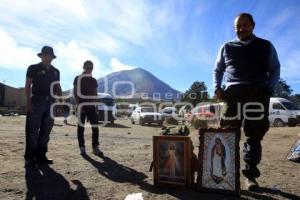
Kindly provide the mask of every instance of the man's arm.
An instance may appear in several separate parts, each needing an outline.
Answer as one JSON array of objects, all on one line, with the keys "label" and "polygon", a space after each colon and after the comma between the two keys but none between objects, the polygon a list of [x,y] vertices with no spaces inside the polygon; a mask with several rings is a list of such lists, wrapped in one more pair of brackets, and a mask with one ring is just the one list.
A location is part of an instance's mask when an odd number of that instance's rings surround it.
[{"label": "man's arm", "polygon": [[221,88],[222,81],[224,73],[226,67],[223,55],[224,51],[224,47],[223,45],[219,51],[215,64],[215,66],[213,74],[213,83],[214,91],[218,99],[222,99],[223,97],[223,90]]},{"label": "man's arm", "polygon": [[94,102],[99,102],[98,94],[97,87],[98,89],[98,85],[96,79],[94,79],[94,84],[93,95],[95,98],[94,97]]},{"label": "man's arm", "polygon": [[56,95],[60,98],[58,99],[61,103],[63,101],[61,97],[62,97],[62,91],[60,83],[57,83],[56,85],[55,92],[56,90]]},{"label": "man's arm", "polygon": [[26,104],[27,108],[27,112],[31,112],[32,110],[31,96],[32,92],[31,89],[32,82],[32,78],[30,77],[26,77],[25,90]]},{"label": "man's arm", "polygon": [[58,70],[58,72],[57,83],[56,81],[54,92],[55,90],[55,95],[59,96],[59,98],[60,96],[59,101],[62,102],[62,98],[61,100],[62,95],[62,91],[60,83],[60,74]]},{"label": "man's arm", "polygon": [[280,78],[280,62],[279,62],[277,53],[274,46],[270,43],[270,56],[268,62],[269,60],[269,76],[268,89],[270,90],[271,94],[273,94],[275,90],[275,87]]},{"label": "man's arm", "polygon": [[73,95],[75,99],[76,104],[78,105],[79,103],[79,99],[77,89],[77,85],[78,84],[74,85],[73,91]]},{"label": "man's arm", "polygon": [[76,77],[75,78],[73,82],[73,96],[77,105],[79,104],[78,89],[78,83],[77,85],[78,80],[78,76]]}]

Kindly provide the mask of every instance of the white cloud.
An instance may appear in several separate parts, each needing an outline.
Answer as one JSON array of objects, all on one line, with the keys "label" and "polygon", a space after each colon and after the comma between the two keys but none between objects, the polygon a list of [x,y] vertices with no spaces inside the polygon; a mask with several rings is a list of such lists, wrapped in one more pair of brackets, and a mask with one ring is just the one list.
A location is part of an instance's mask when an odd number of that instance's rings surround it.
[{"label": "white cloud", "polygon": [[0,28],[0,58],[0,67],[10,69],[25,69],[31,64],[35,62],[38,62],[39,59],[35,50],[34,49],[18,45],[14,38],[11,37],[7,32]]},{"label": "white cloud", "polygon": [[86,35],[82,35],[78,40],[79,44],[84,47],[90,49],[98,51],[101,51],[108,54],[117,54],[121,52],[122,48],[125,48],[123,47],[121,42],[111,36],[111,35],[99,31],[94,33],[93,37],[86,37]]},{"label": "white cloud", "polygon": [[[105,69],[102,64],[96,56],[89,50],[78,45],[76,41],[71,41],[67,43],[57,43],[53,45],[54,51],[57,57],[57,58],[53,60],[53,65],[59,69],[61,73],[61,80],[64,86],[64,89],[72,88],[72,85],[74,77],[82,72],[82,67],[85,60],[91,60],[94,64],[94,69],[93,73],[94,77],[98,78],[105,75],[112,71],[109,69]],[[26,47],[19,45],[14,38],[10,36],[7,32],[0,28],[0,68],[12,69],[15,70],[22,69],[26,69],[29,65],[40,62],[40,58],[36,54],[40,52],[41,46],[37,49]]]},{"label": "white cloud", "polygon": [[100,0],[91,5],[89,5],[90,9],[90,17],[92,22],[98,25],[98,31],[102,30],[101,31],[111,36],[116,40],[125,44],[130,45],[145,46],[147,40],[153,36],[153,32],[152,28],[151,23],[149,4],[145,1],[139,0],[132,0],[124,1],[114,0],[108,1],[104,0]]},{"label": "white cloud", "polygon": [[[80,18],[84,18],[87,16],[87,12],[85,6],[81,0],[66,0],[62,1],[58,0],[42,0],[44,1],[36,0],[26,0],[22,1],[14,0],[2,0],[0,8],[1,8],[2,12],[7,13],[15,14],[17,16],[25,16],[32,19],[44,18],[53,16],[54,17],[59,14],[70,15]],[[39,13],[41,15],[35,15]]]},{"label": "white cloud", "polygon": [[[145,66],[162,67],[166,69],[176,69],[195,64],[202,66],[209,66],[213,65],[218,48],[213,46],[217,42],[225,42],[224,38],[230,38],[233,33],[232,26],[228,26],[226,15],[215,15],[218,19],[215,28],[211,28],[210,20],[206,19],[219,1],[205,2],[197,2],[181,0],[150,1],[144,0],[96,0],[42,0],[2,0],[0,4],[0,54],[0,67],[12,69],[25,69],[28,65],[40,61],[36,54],[44,44],[53,46],[58,58],[54,60],[54,65],[61,69],[62,79],[69,81],[77,74],[82,72],[82,63],[89,58],[95,65],[94,75],[96,78],[106,75],[111,72],[135,68],[136,67],[121,63],[118,58],[132,58],[141,51],[144,55],[136,56],[135,60]],[[259,34],[273,42],[279,53],[281,60],[283,77],[292,80],[299,80],[295,72],[299,71],[298,47],[299,41],[299,17],[287,7],[269,17],[257,21],[257,28],[261,28]],[[210,73],[211,67],[199,67],[203,74]],[[108,63],[101,63],[100,58],[108,61]],[[212,41],[212,46],[207,46],[207,41]],[[234,1],[230,1],[227,5],[231,5]],[[227,25],[222,25],[225,21]]]},{"label": "white cloud", "polygon": [[174,55],[168,55],[168,53],[175,54],[169,49],[160,52],[160,47],[163,41],[169,34],[173,34],[183,25],[186,15],[186,5],[182,2],[177,5],[175,1],[168,1],[160,3],[152,3],[148,1],[136,0],[121,1],[117,0],[108,1],[104,0],[95,1],[69,0],[64,1],[58,0],[47,0],[41,1],[37,0],[25,1],[3,0],[0,5],[0,26],[3,26],[8,33],[25,47],[29,47],[35,49],[39,48],[46,43],[53,45],[59,43],[67,44],[70,41],[75,41],[81,47],[109,57],[119,57],[133,51],[135,47],[144,48],[148,51],[155,51],[157,62],[161,59],[164,64],[166,60],[173,60]]},{"label": "white cloud", "polygon": [[[72,74],[81,72],[83,63],[86,60],[91,60],[94,64],[95,67],[94,72],[96,76],[104,75],[101,71],[103,67],[101,63],[98,59],[92,52],[87,49],[80,47],[77,42],[72,40],[66,43],[59,42],[53,45],[54,51],[57,56],[57,59],[53,60],[53,64],[56,64],[61,67],[62,70]],[[0,67],[4,68],[13,69],[22,69],[26,68],[31,64],[36,63],[40,61],[40,59],[37,55],[41,48],[41,45],[38,50],[31,48],[25,47],[17,44],[16,40],[12,37],[5,31],[0,28],[0,54],[3,56],[0,56]]]},{"label": "white cloud", "polygon": [[300,26],[299,22],[300,18],[295,12],[286,8],[281,10],[278,14],[274,14],[274,16],[270,18],[266,25],[263,29],[263,33],[266,33],[266,37],[272,41],[278,53],[279,58],[281,65],[281,77],[285,80],[289,82],[298,82],[300,79],[298,73],[300,69],[299,65],[300,61],[299,54],[300,54],[299,45],[300,39],[298,35],[300,34]]},{"label": "white cloud", "polygon": [[132,48],[132,45],[142,46],[146,44],[146,40],[152,37],[152,28],[150,23],[151,19],[149,16],[149,5],[144,1],[136,0],[126,1],[111,1],[101,0],[97,1],[67,0],[47,0],[41,1],[37,0],[23,1],[3,0],[0,5],[0,26],[4,26],[7,31],[16,39],[24,44],[37,47],[43,45],[45,42],[54,44],[60,42],[65,43],[72,40],[77,41],[80,46],[115,56],[120,53],[127,52],[125,48]]},{"label": "white cloud", "polygon": [[[85,5],[82,3],[85,1],[79,0],[62,0],[64,1],[58,0],[49,0],[49,1],[52,5],[53,3],[59,5],[67,11],[68,11],[74,15],[79,17],[79,18],[83,19],[87,18],[88,14],[88,12],[85,8]],[[42,1],[38,0],[36,1],[40,2]],[[44,3],[44,2],[45,1],[41,2]]]},{"label": "white cloud", "polygon": [[71,88],[72,86],[74,77],[79,74],[83,71],[82,67],[84,62],[87,60],[91,60],[93,62],[94,66],[93,75],[95,78],[99,78],[100,76],[104,76],[109,71],[105,69],[100,61],[92,52],[87,49],[83,48],[75,41],[71,41],[67,43],[59,43],[54,45],[54,50],[57,57],[53,62],[54,66],[55,66],[60,69],[61,75],[61,79],[62,83],[67,87],[65,88]]},{"label": "white cloud", "polygon": [[118,58],[112,58],[110,62],[111,69],[113,72],[125,70],[130,70],[136,68],[137,68],[137,67],[124,64],[120,62]]},{"label": "white cloud", "polygon": [[294,14],[288,9],[283,9],[283,10],[274,16],[269,19],[267,24],[266,27],[265,25],[267,34],[270,34],[270,37],[276,36],[277,33],[278,35],[278,30],[281,30],[281,27],[286,25],[292,19]]}]

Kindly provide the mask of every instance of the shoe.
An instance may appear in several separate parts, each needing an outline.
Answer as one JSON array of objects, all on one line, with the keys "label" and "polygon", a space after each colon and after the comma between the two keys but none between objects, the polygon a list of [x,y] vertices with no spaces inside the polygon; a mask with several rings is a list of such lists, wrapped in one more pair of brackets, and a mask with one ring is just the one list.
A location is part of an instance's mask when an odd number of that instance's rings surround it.
[{"label": "shoe", "polygon": [[246,178],[245,183],[245,189],[249,191],[258,191],[259,189],[259,185],[255,179],[256,178]]},{"label": "shoe", "polygon": [[86,155],[85,147],[83,146],[81,146],[80,149],[80,155]]},{"label": "shoe", "polygon": [[99,148],[98,147],[94,147],[93,149],[93,153],[96,155],[101,156],[103,156],[103,154]]},{"label": "shoe", "polygon": [[45,155],[38,157],[36,160],[37,163],[42,164],[53,164],[53,160],[52,159],[48,159]]}]

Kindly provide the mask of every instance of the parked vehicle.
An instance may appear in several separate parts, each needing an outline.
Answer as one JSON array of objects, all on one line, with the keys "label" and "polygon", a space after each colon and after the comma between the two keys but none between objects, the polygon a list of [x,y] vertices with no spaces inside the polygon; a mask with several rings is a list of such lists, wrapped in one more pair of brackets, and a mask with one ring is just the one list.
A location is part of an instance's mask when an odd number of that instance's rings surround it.
[{"label": "parked vehicle", "polygon": [[163,123],[163,117],[161,113],[154,112],[154,108],[152,107],[136,107],[136,109],[132,112],[131,119],[132,124],[139,123],[140,125],[144,125],[146,123],[150,124],[153,123],[157,123],[160,127]]},{"label": "parked vehicle", "polygon": [[222,109],[223,105],[223,103],[209,103],[205,104],[202,104],[197,106],[190,111],[185,113],[184,117],[187,124],[191,125],[197,119],[205,121],[209,121],[214,123],[217,122],[220,118],[220,113]]},{"label": "parked vehicle", "polygon": [[270,124],[276,127],[281,127],[286,125],[291,126],[295,126],[300,123],[300,108],[299,108],[294,104],[290,101],[283,98],[273,97],[270,99],[269,112],[269,118]]},{"label": "parked vehicle", "polygon": [[104,122],[110,121],[111,125],[112,123],[113,125],[116,118],[116,106],[114,98],[110,94],[106,93],[98,93],[99,101],[100,101],[98,106],[97,107],[98,120],[101,121],[106,121]]},{"label": "parked vehicle", "polygon": [[[291,126],[295,126],[300,124],[300,108],[296,105],[290,101],[286,99],[277,97],[273,97],[270,99],[269,112],[269,118],[270,124],[276,127]],[[184,113],[184,117],[187,124],[191,125],[197,119],[205,120],[215,122],[220,119],[220,112],[223,106],[223,103],[216,104],[212,104],[208,103],[209,104],[204,104],[197,106],[189,112]]]},{"label": "parked vehicle", "polygon": [[137,106],[138,108],[138,104],[129,104],[128,109],[128,117],[130,117],[132,113],[135,109]]},{"label": "parked vehicle", "polygon": [[186,114],[190,112],[191,112],[192,108],[193,107],[189,104],[187,105],[182,106],[179,110],[179,115],[178,113],[179,117],[185,117]]},{"label": "parked vehicle", "polygon": [[178,112],[176,108],[174,107],[164,107],[166,108],[162,109],[161,113],[164,118],[167,117],[179,118],[178,117]]}]

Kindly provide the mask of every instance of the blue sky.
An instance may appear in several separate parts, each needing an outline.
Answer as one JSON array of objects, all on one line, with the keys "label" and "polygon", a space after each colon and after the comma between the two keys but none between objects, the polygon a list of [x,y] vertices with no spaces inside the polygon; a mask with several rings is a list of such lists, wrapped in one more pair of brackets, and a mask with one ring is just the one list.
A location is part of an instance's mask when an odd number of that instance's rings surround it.
[{"label": "blue sky", "polygon": [[94,76],[99,78],[112,72],[139,67],[144,68],[175,89],[183,91],[189,88],[194,81],[204,81],[212,94],[212,73],[215,60],[220,46],[227,41],[234,38],[233,19],[239,12],[248,12],[252,14],[256,23],[254,33],[258,36],[270,40],[277,50],[281,64],[281,77],[291,86],[295,93],[300,93],[300,13],[300,1],[296,0],[225,0],[155,0],[151,1],[135,0],[85,0],[30,0],[2,0],[0,6],[0,81],[16,87],[24,87],[26,70],[30,64],[36,63],[40,61],[36,55],[43,45],[52,45],[57,56],[53,63],[61,72],[61,81],[64,90],[71,88],[74,77],[82,71],[82,63],[89,58],[95,65]]}]

